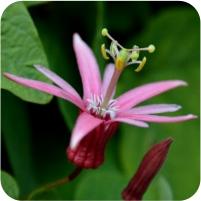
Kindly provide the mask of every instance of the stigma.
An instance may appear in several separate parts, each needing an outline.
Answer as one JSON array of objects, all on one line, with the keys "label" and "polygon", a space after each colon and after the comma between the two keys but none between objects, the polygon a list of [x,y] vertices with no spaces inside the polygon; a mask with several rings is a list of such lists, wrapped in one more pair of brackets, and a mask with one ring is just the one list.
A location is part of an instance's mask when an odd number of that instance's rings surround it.
[{"label": "stigma", "polygon": [[118,111],[118,107],[116,105],[116,101],[112,99],[109,101],[106,107],[102,107],[103,100],[104,102],[103,96],[98,96],[94,94],[88,99],[87,100],[87,111],[96,116],[103,119],[107,120],[112,119],[116,117],[116,112]]},{"label": "stigma", "polygon": [[155,46],[152,44],[147,47],[141,48],[140,48],[136,45],[134,45],[132,49],[125,48],[116,40],[111,36],[106,28],[102,29],[102,36],[109,38],[111,41],[110,48],[108,49],[105,48],[105,44],[102,44],[101,48],[101,52],[104,59],[108,60],[111,57],[113,59],[115,66],[115,68],[119,71],[121,71],[126,67],[133,64],[137,64],[138,65],[136,69],[135,70],[136,72],[140,72],[143,68],[146,62],[146,57],[143,57],[140,61],[139,57],[140,55],[140,51],[148,51],[149,53],[153,53],[155,50]]}]

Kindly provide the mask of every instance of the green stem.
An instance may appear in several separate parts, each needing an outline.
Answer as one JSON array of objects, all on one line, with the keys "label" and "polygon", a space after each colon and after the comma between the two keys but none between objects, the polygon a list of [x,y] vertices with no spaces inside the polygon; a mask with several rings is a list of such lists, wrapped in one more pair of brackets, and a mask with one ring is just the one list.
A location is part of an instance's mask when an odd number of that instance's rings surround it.
[{"label": "green stem", "polygon": [[34,196],[40,193],[50,190],[54,188],[65,184],[68,183],[77,177],[80,173],[82,169],[83,168],[77,167],[76,168],[72,173],[68,176],[53,182],[47,184],[38,188],[33,191],[28,195],[27,200],[31,200]]}]

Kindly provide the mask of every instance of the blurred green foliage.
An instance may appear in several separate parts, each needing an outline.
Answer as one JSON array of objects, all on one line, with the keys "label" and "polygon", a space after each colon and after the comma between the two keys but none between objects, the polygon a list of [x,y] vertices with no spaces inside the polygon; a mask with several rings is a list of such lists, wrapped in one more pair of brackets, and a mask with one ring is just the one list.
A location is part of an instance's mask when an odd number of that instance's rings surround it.
[{"label": "blurred green foliage", "polygon": [[[187,81],[190,85],[186,88],[177,89],[150,100],[145,103],[172,103],[181,104],[184,108],[176,114],[194,113],[199,116],[199,17],[194,8],[183,2],[67,2],[25,2],[26,6],[21,2],[13,4],[5,10],[1,21],[2,25],[2,70],[27,77],[47,81],[42,75],[29,66],[35,63],[40,63],[50,68],[74,86],[82,94],[82,87],[72,46],[72,34],[77,31],[82,37],[94,50],[103,73],[105,63],[99,52],[101,44],[106,41],[100,35],[101,28],[106,26],[115,38],[121,43],[129,47],[135,44],[143,46],[153,43],[157,48],[155,54],[147,55],[148,61],[142,72],[135,74],[133,68],[129,67],[122,76],[117,88],[117,95],[138,85],[159,80],[180,79]],[[37,196],[35,199],[55,199],[60,200],[69,199],[120,199],[120,193],[134,173],[144,154],[151,145],[169,136],[175,138],[170,150],[168,158],[162,169],[146,193],[144,199],[161,200],[171,199],[176,200],[186,199],[195,193],[199,185],[200,180],[199,169],[199,120],[175,124],[151,124],[149,130],[126,125],[122,125],[107,147],[106,161],[98,170],[88,170],[84,172],[73,182]],[[52,102],[47,105],[44,110],[38,105],[32,106],[28,103],[23,101],[6,91],[2,89],[2,127],[3,139],[6,149],[2,151],[6,156],[9,164],[1,166],[14,175],[19,186],[21,198],[25,198],[28,193],[38,186],[65,176],[74,168],[67,160],[65,154],[65,149],[78,112],[73,105],[65,101],[54,98]],[[51,100],[51,96],[14,84],[2,78],[2,88],[6,89],[24,100],[37,103],[47,103]],[[55,122],[52,126],[50,122]]]},{"label": "blurred green foliage", "polygon": [[34,165],[32,159],[32,148],[31,131],[28,113],[26,106],[22,101],[11,94],[7,92],[3,92],[1,97],[2,103],[2,124],[3,140],[6,146],[9,159],[13,171],[20,188],[21,194],[29,192],[35,185],[35,178]]},{"label": "blurred green foliage", "polygon": [[1,171],[1,183],[4,190],[7,194],[8,195],[13,198],[16,199],[20,198],[19,197],[19,189],[17,184],[13,177],[4,171]]}]

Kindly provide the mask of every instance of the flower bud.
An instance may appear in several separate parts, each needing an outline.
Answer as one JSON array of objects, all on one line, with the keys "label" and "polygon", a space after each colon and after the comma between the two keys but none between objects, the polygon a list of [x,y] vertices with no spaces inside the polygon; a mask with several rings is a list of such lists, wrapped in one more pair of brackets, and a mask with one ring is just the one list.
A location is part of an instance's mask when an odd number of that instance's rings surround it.
[{"label": "flower bud", "polygon": [[158,144],[154,145],[145,155],[140,165],[137,170],[137,171],[127,186],[123,191],[122,194],[122,198],[125,200],[141,200],[150,183],[154,177],[158,172],[165,160],[170,146],[173,140],[169,138],[163,141],[162,141]]}]

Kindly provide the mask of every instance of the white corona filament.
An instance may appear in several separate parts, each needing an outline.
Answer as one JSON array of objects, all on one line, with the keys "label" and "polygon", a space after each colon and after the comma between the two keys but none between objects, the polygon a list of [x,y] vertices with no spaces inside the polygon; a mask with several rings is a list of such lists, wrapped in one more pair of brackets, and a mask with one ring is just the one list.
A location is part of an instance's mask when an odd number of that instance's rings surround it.
[{"label": "white corona filament", "polygon": [[87,110],[93,114],[102,118],[110,117],[108,118],[112,119],[115,118],[116,114],[117,110],[118,112],[118,107],[116,105],[116,101],[112,99],[112,101],[111,99],[106,107],[101,107],[101,106],[103,102],[103,96],[98,96],[93,94],[89,99],[87,99],[88,104],[87,105]]}]

